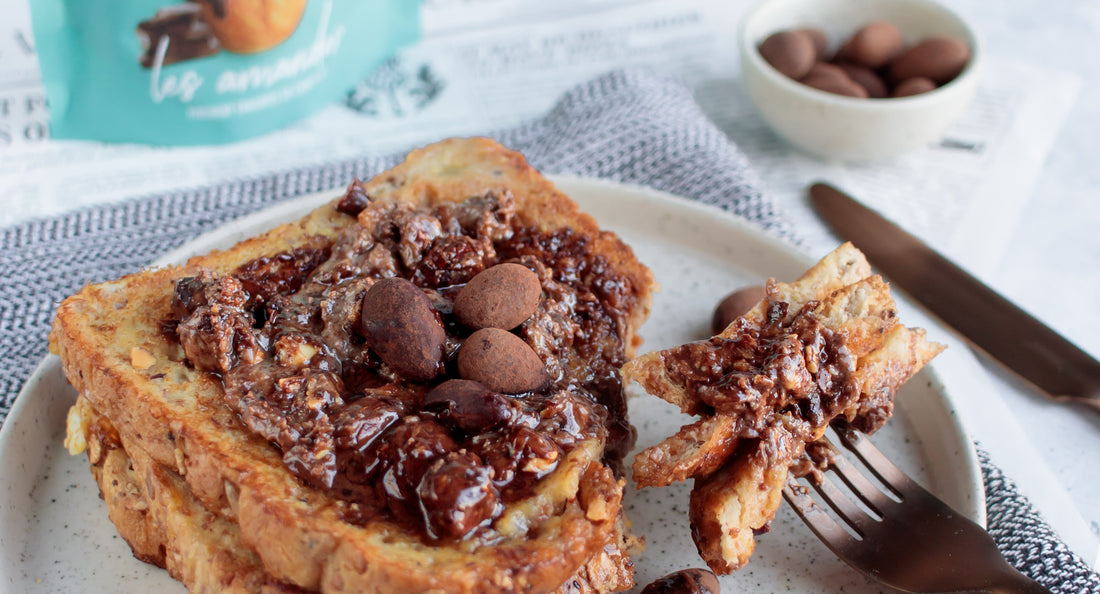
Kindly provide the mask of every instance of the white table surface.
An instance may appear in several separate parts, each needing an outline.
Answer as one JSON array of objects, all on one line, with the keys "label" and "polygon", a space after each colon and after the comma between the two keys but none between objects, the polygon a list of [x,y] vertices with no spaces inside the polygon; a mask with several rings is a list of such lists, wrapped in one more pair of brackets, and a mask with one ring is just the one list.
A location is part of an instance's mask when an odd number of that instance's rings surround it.
[{"label": "white table surface", "polygon": [[[1092,0],[1016,0],[992,3],[979,0],[957,0],[948,3],[977,26],[986,44],[987,55],[1076,73],[1083,81],[1080,94],[1045,163],[1020,223],[1012,231],[1014,237],[995,272],[982,279],[1093,355],[1100,358],[1100,165],[1100,37],[1100,4]],[[1095,539],[1100,537],[1100,415],[1093,410],[1051,403],[994,366],[984,371],[962,356],[943,365],[945,373],[954,377],[956,392],[966,392],[964,410],[971,424],[980,423],[983,405],[1011,411],[1028,442],[1069,496],[1066,521],[1080,521],[1094,542],[1077,547],[1095,565],[1096,561]],[[801,225],[818,225],[803,199],[786,199],[783,205]],[[809,246],[819,255],[835,247],[835,241],[817,241]],[[1014,462],[1003,454],[996,460],[1011,476]],[[1020,484],[1026,494],[1039,494],[1043,485]],[[982,427],[975,434],[996,435],[996,428]],[[42,215],[31,208],[25,218]],[[966,349],[961,343],[952,343],[952,349]],[[823,233],[820,227],[810,236]]]}]

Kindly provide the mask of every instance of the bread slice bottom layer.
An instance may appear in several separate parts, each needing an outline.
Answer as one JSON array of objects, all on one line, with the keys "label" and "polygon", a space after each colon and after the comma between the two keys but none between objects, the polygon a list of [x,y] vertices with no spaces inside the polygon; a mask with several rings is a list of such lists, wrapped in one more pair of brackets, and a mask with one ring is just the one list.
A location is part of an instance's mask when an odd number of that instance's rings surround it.
[{"label": "bread slice bottom layer", "polygon": [[[268,574],[258,556],[243,544],[237,524],[206,509],[192,494],[187,482],[175,471],[155,462],[148,454],[132,444],[124,445],[108,419],[83,402],[77,406],[87,417],[79,428],[70,427],[70,440],[74,430],[81,431],[91,469],[112,522],[139,560],[162,567],[194,593],[300,593],[309,591],[278,580]],[[625,530],[625,522],[620,515],[613,541],[556,590],[562,593],[581,594],[611,592],[629,588],[632,584],[633,569],[627,550],[637,545]]]}]

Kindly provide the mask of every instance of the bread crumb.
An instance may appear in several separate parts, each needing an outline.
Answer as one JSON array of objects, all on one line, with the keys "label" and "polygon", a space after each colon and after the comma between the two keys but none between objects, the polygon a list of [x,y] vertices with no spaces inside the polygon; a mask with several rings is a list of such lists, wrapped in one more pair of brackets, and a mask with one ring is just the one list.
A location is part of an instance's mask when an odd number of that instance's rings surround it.
[{"label": "bread crumb", "polygon": [[131,350],[131,364],[133,368],[140,370],[144,370],[149,368],[155,364],[156,360],[150,352],[140,347],[133,347]]},{"label": "bread crumb", "polygon": [[77,405],[73,405],[69,410],[67,415],[66,430],[66,436],[64,440],[64,444],[70,455],[77,455],[83,453],[87,446],[86,437],[86,419]]}]

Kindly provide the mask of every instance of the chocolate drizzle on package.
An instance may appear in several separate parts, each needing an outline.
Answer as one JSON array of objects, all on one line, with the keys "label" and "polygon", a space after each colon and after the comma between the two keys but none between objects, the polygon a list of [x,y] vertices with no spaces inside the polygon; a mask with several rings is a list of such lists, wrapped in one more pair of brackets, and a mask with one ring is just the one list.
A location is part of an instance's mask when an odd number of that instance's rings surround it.
[{"label": "chocolate drizzle on package", "polygon": [[[616,275],[584,238],[566,229],[549,233],[519,224],[511,195],[488,194],[429,209],[373,201],[354,183],[336,209],[358,219],[334,240],[318,237],[294,250],[256,260],[223,277],[207,272],[178,281],[173,308],[178,337],[191,366],[221,375],[226,401],[248,428],[278,447],[288,468],[305,482],[340,498],[345,519],[355,524],[386,516],[431,539],[466,539],[485,533],[507,503],[529,496],[574,448],[586,443],[602,444],[604,461],[621,474],[621,461],[634,442],[617,369],[626,361],[620,332],[634,303],[628,281]],[[464,285],[481,272],[503,262],[524,266],[537,276],[542,293],[535,311],[509,334],[542,364],[526,382],[502,382],[494,386],[538,386],[526,392],[502,393],[460,374],[459,353],[475,329],[461,324],[452,308]],[[405,331],[386,330],[377,318],[395,312],[408,317]],[[439,360],[408,363],[422,351]],[[400,297],[412,287],[414,299]]]},{"label": "chocolate drizzle on package", "polygon": [[179,4],[159,9],[154,16],[139,23],[136,30],[143,52],[139,61],[144,68],[152,68],[157,61],[157,54],[162,53],[160,65],[169,65],[190,60],[214,55],[221,51],[221,47],[209,24],[203,19],[200,6],[192,2],[184,2]]}]

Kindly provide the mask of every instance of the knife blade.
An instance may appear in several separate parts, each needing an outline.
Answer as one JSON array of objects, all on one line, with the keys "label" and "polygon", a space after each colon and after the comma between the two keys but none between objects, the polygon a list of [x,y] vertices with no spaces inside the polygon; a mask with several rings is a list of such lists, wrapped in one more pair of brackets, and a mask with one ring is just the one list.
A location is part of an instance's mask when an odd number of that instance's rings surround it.
[{"label": "knife blade", "polygon": [[910,234],[844,193],[824,183],[814,183],[810,189],[811,201],[819,216],[843,238],[850,241],[866,255],[870,263],[917,301],[976,346],[1052,398],[1088,404],[1100,412],[1100,362]]}]

